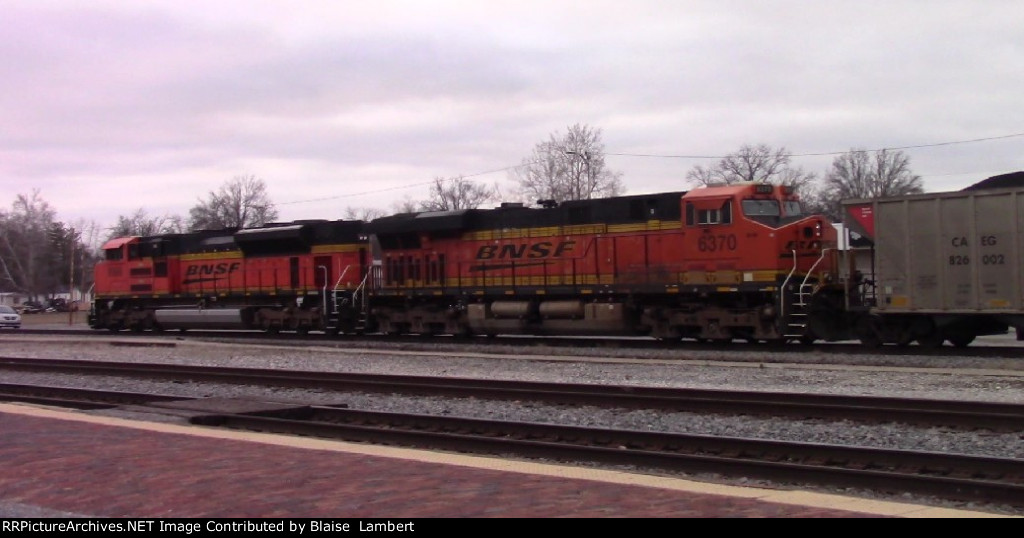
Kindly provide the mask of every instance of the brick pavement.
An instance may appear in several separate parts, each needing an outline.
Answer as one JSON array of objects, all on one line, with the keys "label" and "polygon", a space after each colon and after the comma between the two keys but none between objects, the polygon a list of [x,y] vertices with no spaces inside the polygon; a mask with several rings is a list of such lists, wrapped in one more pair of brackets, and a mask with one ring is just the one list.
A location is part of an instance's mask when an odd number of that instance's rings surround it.
[{"label": "brick pavement", "polygon": [[884,503],[863,505],[838,497],[808,506],[764,499],[787,499],[792,493],[708,485],[709,493],[690,490],[692,482],[579,468],[535,464],[281,436],[214,431],[188,426],[136,422],[0,403],[0,501],[101,517],[336,517],[340,518],[499,517],[644,517],[875,517],[879,515],[956,516],[978,515],[906,506],[894,508]]}]

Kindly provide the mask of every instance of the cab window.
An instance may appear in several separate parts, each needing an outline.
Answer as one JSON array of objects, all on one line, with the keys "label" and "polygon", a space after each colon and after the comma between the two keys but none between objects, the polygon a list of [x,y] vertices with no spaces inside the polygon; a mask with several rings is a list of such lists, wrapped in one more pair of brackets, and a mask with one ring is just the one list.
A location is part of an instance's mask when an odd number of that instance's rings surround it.
[{"label": "cab window", "polygon": [[686,206],[686,223],[691,226],[696,225],[706,225],[727,224],[731,223],[731,203],[727,199],[720,208],[708,209],[696,208],[693,204],[688,202]]}]

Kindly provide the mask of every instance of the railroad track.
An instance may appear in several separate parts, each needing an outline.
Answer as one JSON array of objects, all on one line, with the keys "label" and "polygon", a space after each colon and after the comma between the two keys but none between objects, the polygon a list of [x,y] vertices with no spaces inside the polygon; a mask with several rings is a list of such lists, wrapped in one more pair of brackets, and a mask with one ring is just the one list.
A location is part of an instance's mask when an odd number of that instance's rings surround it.
[{"label": "railroad track", "polygon": [[909,492],[951,500],[998,503],[1024,508],[1024,460],[939,453],[753,439],[500,421],[444,416],[370,412],[323,406],[286,406],[253,402],[250,406],[271,408],[249,412],[218,412],[225,402],[214,400],[207,407],[203,401],[172,396],[21,385],[0,387],[0,400],[20,399],[85,409],[91,400],[102,406],[127,405],[191,411],[190,423],[206,426],[471,453],[624,465],[652,472],[714,473],[731,477],[741,476],[794,484],[862,488],[891,493]]},{"label": "railroad track", "polygon": [[977,357],[1024,358],[1024,345],[1009,344],[958,348],[947,346],[931,349],[924,349],[917,345],[899,346],[866,347],[855,342],[820,343],[807,345],[793,343],[782,345],[736,341],[729,343],[698,342],[692,341],[666,342],[648,338],[603,338],[599,337],[581,338],[513,336],[458,338],[448,336],[388,335],[381,334],[332,336],[320,333],[298,334],[276,334],[254,331],[133,332],[129,331],[112,332],[75,329],[22,329],[18,334],[59,335],[92,338],[110,338],[113,334],[125,338],[166,339],[172,342],[177,339],[209,340],[236,343],[257,343],[284,346],[303,346],[313,344],[324,346],[345,347],[366,344],[435,345],[439,344],[464,345],[499,348],[510,346],[543,348],[552,350],[585,348],[610,350],[689,351],[730,350],[740,352],[755,352],[764,354],[795,353],[807,354],[840,352],[849,355],[915,356],[923,355],[941,357]]},{"label": "railroad track", "polygon": [[311,388],[325,390],[539,402],[568,405],[589,405],[598,407],[786,417],[802,419],[857,420],[871,423],[894,422],[920,425],[1024,432],[1024,408],[1022,404],[780,392],[767,392],[615,385],[553,383],[445,377],[343,373],[122,362],[0,357],[0,369],[54,373],[197,381],[265,386]]},{"label": "railroad track", "polygon": [[1024,460],[988,457],[767,440],[498,421],[451,417],[370,412],[312,406],[258,414],[206,415],[192,418],[193,423],[211,426],[453,451],[623,465],[655,472],[715,473],[731,477],[742,476],[788,483],[813,484],[821,486],[863,488],[889,493],[909,492],[957,501],[978,501],[1024,507]]}]

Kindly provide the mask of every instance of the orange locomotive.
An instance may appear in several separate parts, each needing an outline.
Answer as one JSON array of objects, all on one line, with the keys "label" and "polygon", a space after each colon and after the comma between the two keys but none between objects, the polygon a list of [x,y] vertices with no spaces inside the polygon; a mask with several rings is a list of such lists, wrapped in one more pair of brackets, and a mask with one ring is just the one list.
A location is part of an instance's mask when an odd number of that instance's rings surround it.
[{"label": "orange locomotive", "polygon": [[813,296],[836,292],[836,231],[824,217],[803,214],[797,197],[788,187],[757,184],[697,188],[691,191],[553,203],[535,209],[507,203],[496,209],[402,214],[378,219],[366,225],[375,262],[368,321],[371,326],[388,333],[619,335],[647,335],[663,339],[695,338],[699,340],[815,340],[807,324]]},{"label": "orange locomotive", "polygon": [[364,280],[368,264],[366,244],[360,239],[361,221],[302,221],[241,230],[236,229],[113,239],[103,245],[104,259],[95,268],[95,297],[89,320],[92,328],[147,330],[196,328],[349,331],[355,322],[353,304],[361,298],[359,286]]},{"label": "orange locomotive", "polygon": [[453,334],[647,335],[662,339],[812,341],[820,334],[809,327],[811,309],[842,304],[843,293],[837,281],[836,231],[823,216],[803,214],[797,196],[786,186],[744,184],[666,193],[558,203],[549,201],[534,209],[507,203],[498,208],[399,214],[370,221],[305,221],[254,228],[115,239],[103,246],[107,258],[96,267],[96,297],[90,319],[91,327],[118,330],[221,328],[341,332],[379,331],[388,333]]}]

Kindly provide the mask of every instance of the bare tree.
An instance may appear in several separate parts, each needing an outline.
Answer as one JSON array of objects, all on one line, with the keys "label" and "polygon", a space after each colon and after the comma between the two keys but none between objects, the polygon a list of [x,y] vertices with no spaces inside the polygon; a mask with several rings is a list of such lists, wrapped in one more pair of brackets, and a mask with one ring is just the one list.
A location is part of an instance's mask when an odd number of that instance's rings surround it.
[{"label": "bare tree", "polygon": [[524,198],[530,200],[552,199],[558,201],[590,199],[618,195],[625,191],[621,178],[621,173],[612,171],[606,167],[604,149],[601,139],[601,130],[575,123],[563,136],[556,133],[550,134],[550,139],[535,146],[532,154],[513,173]]},{"label": "bare tree", "polygon": [[236,177],[222,185],[218,192],[210,192],[206,201],[201,201],[190,210],[189,228],[193,230],[202,229],[241,228],[261,226],[276,219],[278,214],[274,204],[270,200],[263,180],[250,175]]},{"label": "bare tree", "polygon": [[827,214],[835,220],[841,216],[840,200],[856,198],[871,198],[920,193],[924,192],[922,178],[911,171],[909,157],[901,151],[879,150],[872,153],[862,149],[854,149],[835,158],[814,201],[815,208]]},{"label": "bare tree", "polygon": [[375,208],[366,208],[346,207],[344,211],[344,219],[349,220],[360,220],[368,222],[385,215],[385,211]]},{"label": "bare tree", "polygon": [[55,211],[40,195],[39,190],[34,190],[31,195],[18,194],[9,213],[0,213],[0,283],[4,288],[25,293],[34,297],[51,291],[54,280],[52,268],[47,262],[52,256],[52,246],[47,236],[55,220]]},{"label": "bare tree", "polygon": [[762,144],[757,146],[743,145],[738,152],[725,156],[713,167],[706,168],[698,165],[689,171],[686,177],[692,184],[708,186],[716,184],[732,184],[746,182],[768,183],[793,186],[798,189],[812,183],[816,174],[804,172],[802,168],[791,166],[789,151],[783,147],[775,149]]},{"label": "bare tree", "polygon": [[422,204],[422,209],[429,211],[452,211],[464,209],[474,209],[485,203],[494,199],[497,193],[497,188],[478,184],[459,176],[450,178],[435,178],[430,190],[430,199]]},{"label": "bare tree", "polygon": [[131,216],[119,215],[118,221],[110,231],[108,238],[135,236],[147,236],[161,234],[182,233],[188,230],[183,217],[172,215],[156,216],[150,217],[142,207],[135,211]]},{"label": "bare tree", "polygon": [[402,200],[396,201],[392,204],[392,213],[412,213],[421,211],[423,204],[422,202],[418,202],[406,195]]}]

